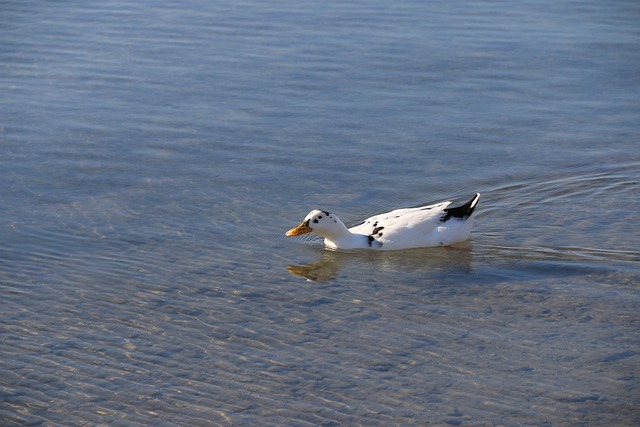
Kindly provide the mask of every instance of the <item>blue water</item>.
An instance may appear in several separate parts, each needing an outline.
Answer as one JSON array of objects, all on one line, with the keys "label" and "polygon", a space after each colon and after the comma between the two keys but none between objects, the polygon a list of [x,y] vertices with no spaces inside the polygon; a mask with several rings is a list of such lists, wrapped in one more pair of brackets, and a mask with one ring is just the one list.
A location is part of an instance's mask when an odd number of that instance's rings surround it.
[{"label": "blue water", "polygon": [[[125,1],[3,2],[0,6],[0,353],[0,420],[2,425],[636,425],[640,424],[640,209],[640,6],[634,1],[536,2],[279,2]],[[464,203],[475,192],[482,193],[471,241],[452,247],[382,253],[325,251],[314,238],[288,239],[282,234],[315,208],[331,210],[349,224],[385,210],[447,200]]]}]

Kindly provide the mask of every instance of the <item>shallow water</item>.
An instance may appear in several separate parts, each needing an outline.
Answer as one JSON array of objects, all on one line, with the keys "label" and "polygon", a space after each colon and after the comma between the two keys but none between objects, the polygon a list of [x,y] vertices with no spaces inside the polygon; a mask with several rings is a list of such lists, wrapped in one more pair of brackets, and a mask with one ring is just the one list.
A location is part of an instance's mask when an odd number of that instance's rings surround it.
[{"label": "shallow water", "polygon": [[[3,425],[635,425],[640,424],[640,239],[637,232],[640,171],[639,7],[632,1],[571,3],[535,2],[366,3],[260,2],[140,2],[3,2],[0,53],[0,208],[0,419]],[[385,210],[451,199],[463,203],[476,191],[482,193],[471,241],[449,247],[390,252],[326,251],[312,238],[286,239],[283,234],[314,208],[330,209],[348,223]]]}]

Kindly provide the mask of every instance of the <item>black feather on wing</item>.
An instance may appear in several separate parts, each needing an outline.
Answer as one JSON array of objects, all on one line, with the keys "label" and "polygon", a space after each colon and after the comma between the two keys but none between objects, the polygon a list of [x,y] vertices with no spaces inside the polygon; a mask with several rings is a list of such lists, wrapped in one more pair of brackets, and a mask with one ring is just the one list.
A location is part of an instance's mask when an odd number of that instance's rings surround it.
[{"label": "black feather on wing", "polygon": [[452,218],[456,218],[458,219],[465,220],[472,215],[474,211],[480,196],[477,192],[468,202],[461,206],[450,208],[444,208],[444,214],[441,218],[441,222],[446,222]]}]

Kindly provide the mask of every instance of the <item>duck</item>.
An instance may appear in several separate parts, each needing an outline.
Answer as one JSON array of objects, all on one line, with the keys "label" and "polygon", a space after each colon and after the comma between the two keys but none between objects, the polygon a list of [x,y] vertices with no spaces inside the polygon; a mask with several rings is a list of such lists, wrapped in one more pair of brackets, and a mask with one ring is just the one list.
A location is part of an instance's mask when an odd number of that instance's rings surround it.
[{"label": "duck", "polygon": [[396,250],[426,247],[447,246],[470,239],[473,218],[473,214],[480,198],[480,193],[476,193],[470,200],[461,206],[449,207],[452,202],[448,201],[418,207],[397,209],[370,217],[356,225],[349,228],[333,213],[318,209],[312,210],[299,225],[287,231],[284,236],[290,237],[313,233],[323,237],[325,247],[331,249],[346,250],[355,249]]}]

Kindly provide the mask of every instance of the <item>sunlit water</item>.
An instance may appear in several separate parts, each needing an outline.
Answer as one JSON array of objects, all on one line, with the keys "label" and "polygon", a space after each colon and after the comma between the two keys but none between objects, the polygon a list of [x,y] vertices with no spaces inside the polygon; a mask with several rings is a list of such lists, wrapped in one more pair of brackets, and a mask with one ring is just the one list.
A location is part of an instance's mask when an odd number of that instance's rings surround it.
[{"label": "sunlit water", "polygon": [[[640,425],[640,190],[640,8],[636,2],[382,2],[141,2],[3,2],[0,51],[0,424],[5,425],[622,425]],[[349,224],[386,210],[449,199],[464,203],[475,191],[482,193],[471,241],[451,247],[391,252],[325,251],[315,238],[286,239],[283,234],[315,207],[333,211]]]}]

